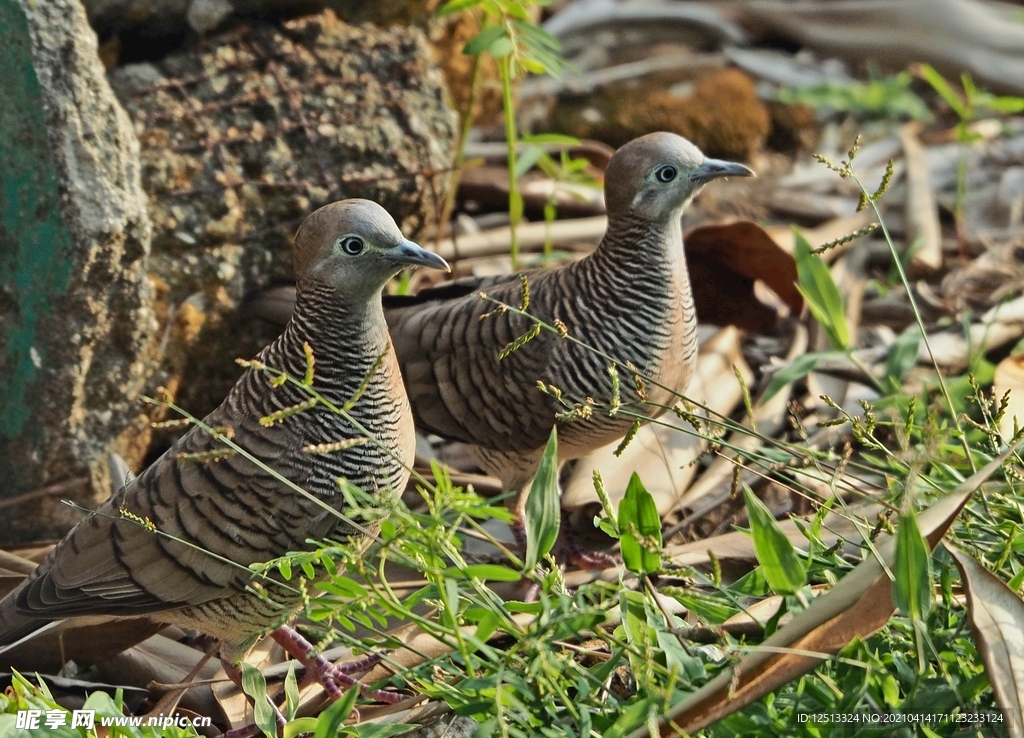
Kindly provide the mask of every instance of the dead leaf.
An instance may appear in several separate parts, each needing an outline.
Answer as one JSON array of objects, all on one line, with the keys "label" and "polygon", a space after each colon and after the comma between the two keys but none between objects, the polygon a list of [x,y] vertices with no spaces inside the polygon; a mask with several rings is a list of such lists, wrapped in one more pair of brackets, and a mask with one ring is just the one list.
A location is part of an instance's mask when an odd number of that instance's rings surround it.
[{"label": "dead leaf", "polygon": [[754,281],[760,280],[773,290],[794,313],[799,313],[803,306],[803,300],[795,286],[797,274],[794,258],[782,249],[761,226],[750,221],[739,221],[722,225],[700,226],[684,234],[685,251],[692,282],[697,313],[701,322],[723,325],[734,325],[744,330],[763,331],[773,326],[778,318],[776,311],[760,302],[754,295]]},{"label": "dead leaf", "polygon": [[1008,442],[1013,438],[1015,426],[1024,427],[1024,356],[1011,356],[1000,361],[996,368],[995,373],[992,393],[995,400],[1000,402],[1005,393],[1009,392],[1008,403],[1004,414],[999,423],[999,429],[1004,442]]},{"label": "dead leaf", "polygon": [[1008,717],[1009,734],[1015,738],[1024,737],[1024,637],[1020,625],[1024,620],[1024,602],[1000,580],[967,553],[953,546],[946,545],[958,568],[967,596],[968,611],[975,643],[983,659],[990,682],[998,702]]},{"label": "dead leaf", "polygon": [[106,659],[148,638],[164,627],[145,618],[114,618],[100,617],[71,618],[25,642],[4,652],[0,659],[0,667],[45,673],[57,673],[69,659],[82,664],[92,664]]}]

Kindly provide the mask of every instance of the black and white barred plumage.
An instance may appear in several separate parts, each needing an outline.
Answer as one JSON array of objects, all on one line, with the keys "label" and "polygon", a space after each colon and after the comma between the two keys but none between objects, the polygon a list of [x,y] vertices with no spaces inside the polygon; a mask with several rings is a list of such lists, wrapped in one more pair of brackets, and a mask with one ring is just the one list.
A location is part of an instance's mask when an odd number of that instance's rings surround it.
[{"label": "black and white barred plumage", "polygon": [[[307,343],[315,359],[312,388],[331,404],[342,408],[365,386],[346,418],[321,403],[267,425],[264,418],[309,400],[311,394],[292,383],[272,384],[275,375],[259,367],[247,369],[220,406],[203,421],[316,499],[301,495],[242,454],[235,454],[202,427],[193,427],[138,477],[70,532],[28,580],[0,603],[0,644],[8,644],[39,627],[43,621],[82,615],[149,616],[157,621],[195,628],[222,641],[221,657],[236,663],[264,633],[288,619],[302,599],[292,585],[263,581],[265,596],[252,591],[251,565],[310,547],[309,540],[363,533],[334,514],[344,504],[337,480],[342,477],[370,493],[404,488],[413,459],[414,435],[408,403],[382,311],[381,291],[387,280],[406,264],[446,267],[444,261],[404,239],[391,217],[372,201],[350,200],[325,206],[307,218],[296,237],[295,260],[299,296],[294,314],[282,335],[260,353],[259,362],[301,380],[307,373]],[[358,438],[354,444],[329,453],[318,453],[310,447]],[[214,462],[211,452],[228,454]]]},{"label": "black and white barred plumage", "polygon": [[[533,326],[531,319],[509,312],[484,318],[497,304],[477,296],[480,290],[496,301],[513,306],[520,304],[522,289],[519,275],[462,280],[427,290],[410,299],[387,299],[386,313],[418,429],[471,444],[481,465],[519,495],[513,503],[519,513],[552,426],[559,425],[559,459],[574,459],[624,436],[634,421],[627,413],[609,415],[606,410],[612,400],[612,380],[608,368],[613,361],[619,369],[620,401],[627,407],[655,417],[675,401],[672,392],[683,392],[694,370],[697,356],[696,314],[684,257],[680,219],[682,210],[707,181],[720,176],[748,176],[753,173],[742,165],[708,159],[687,140],[669,133],[654,133],[626,144],[612,157],[605,176],[609,230],[593,254],[568,266],[527,272],[530,300],[527,312],[551,326],[560,320],[570,336],[598,351],[594,352],[546,330],[500,361],[497,353]],[[538,381],[560,389],[565,402],[586,404],[590,397],[597,405],[589,418],[558,422],[555,415],[567,408],[537,388]],[[628,364],[650,379],[645,383],[646,401],[642,406]]]}]

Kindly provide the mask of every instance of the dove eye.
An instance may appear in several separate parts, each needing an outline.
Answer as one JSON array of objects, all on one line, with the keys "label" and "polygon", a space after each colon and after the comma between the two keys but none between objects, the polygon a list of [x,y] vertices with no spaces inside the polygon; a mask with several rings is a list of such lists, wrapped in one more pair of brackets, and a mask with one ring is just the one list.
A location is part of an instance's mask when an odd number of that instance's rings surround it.
[{"label": "dove eye", "polygon": [[678,171],[676,167],[672,165],[663,165],[654,170],[654,176],[657,181],[663,183],[670,183],[677,177]]},{"label": "dove eye", "polygon": [[357,255],[363,251],[365,247],[364,241],[360,238],[356,236],[348,236],[340,240],[340,246],[343,252],[352,256]]}]

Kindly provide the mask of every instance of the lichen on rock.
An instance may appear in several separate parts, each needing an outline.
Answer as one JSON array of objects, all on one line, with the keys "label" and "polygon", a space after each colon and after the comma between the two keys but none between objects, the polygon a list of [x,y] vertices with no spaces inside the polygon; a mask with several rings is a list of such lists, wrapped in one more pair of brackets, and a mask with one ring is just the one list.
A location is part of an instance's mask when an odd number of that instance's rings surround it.
[{"label": "lichen on rock", "polygon": [[0,499],[24,499],[6,510],[0,543],[62,535],[83,513],[60,502],[69,497],[87,509],[110,494],[107,453],[118,448],[118,437],[139,415],[137,398],[154,360],[152,290],[145,269],[150,233],[138,162],[138,145],[130,122],[113,96],[96,53],[96,38],[77,0],[0,0],[0,39],[4,44],[5,99],[0,117],[0,187],[6,199],[0,225],[0,367],[6,381],[0,394]]}]

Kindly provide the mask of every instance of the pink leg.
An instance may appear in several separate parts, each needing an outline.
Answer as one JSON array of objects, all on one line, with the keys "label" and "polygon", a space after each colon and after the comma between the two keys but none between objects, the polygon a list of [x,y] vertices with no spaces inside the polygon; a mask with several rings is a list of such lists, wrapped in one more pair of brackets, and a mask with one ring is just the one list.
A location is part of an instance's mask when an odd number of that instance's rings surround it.
[{"label": "pink leg", "polygon": [[341,667],[334,665],[315,650],[310,642],[289,626],[282,626],[271,633],[271,637],[289,654],[298,660],[306,668],[307,676],[302,680],[313,679],[319,682],[332,702],[342,696],[341,686],[348,688],[357,684],[363,694],[372,699],[390,704],[395,704],[403,700],[403,695],[379,690],[373,692],[348,674],[352,672],[363,671],[381,660],[376,656],[371,656]]}]

